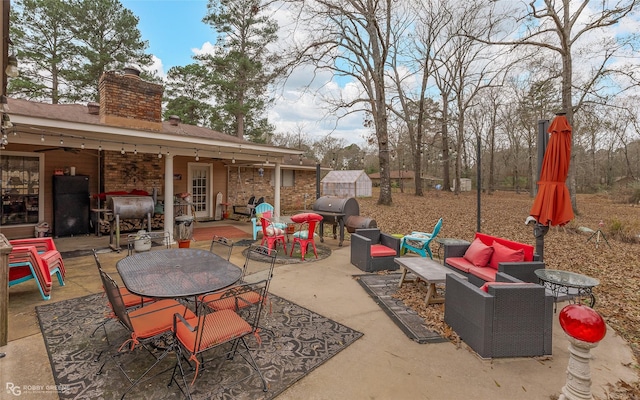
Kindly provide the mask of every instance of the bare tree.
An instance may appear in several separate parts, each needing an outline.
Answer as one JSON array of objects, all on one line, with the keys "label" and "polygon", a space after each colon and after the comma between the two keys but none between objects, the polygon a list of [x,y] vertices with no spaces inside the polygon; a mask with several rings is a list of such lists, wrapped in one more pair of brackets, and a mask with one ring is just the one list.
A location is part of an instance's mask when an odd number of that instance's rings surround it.
[{"label": "bare tree", "polygon": [[377,141],[381,179],[380,193],[378,203],[388,205],[392,204],[390,178],[387,99],[385,81],[385,67],[387,66],[392,45],[392,30],[396,27],[393,15],[394,8],[399,7],[398,2],[391,0],[318,0],[310,3],[298,0],[290,0],[291,4],[299,7],[298,27],[305,30],[305,43],[298,43],[297,51],[301,62],[310,64],[321,70],[328,70],[336,75],[350,78],[359,84],[360,93],[350,98],[335,98],[331,100],[335,112],[353,112],[365,110],[371,115]]},{"label": "bare tree", "polygon": [[[405,18],[406,25],[392,32],[396,49],[390,56],[391,70],[391,79],[396,93],[397,105],[393,101],[389,109],[405,122],[409,140],[408,144],[412,154],[412,162],[415,173],[415,196],[423,196],[423,187],[421,173],[425,142],[423,136],[427,130],[433,131],[433,125],[437,120],[435,116],[435,103],[428,96],[427,92],[429,88],[428,84],[435,68],[435,59],[440,48],[435,44],[451,17],[448,9],[442,1],[432,0],[417,0],[408,4],[410,13],[416,15],[415,19]],[[411,27],[415,28],[410,33],[405,31]],[[418,87],[414,87],[413,81],[417,81]]]},{"label": "bare tree", "polygon": [[[623,0],[612,2],[605,0],[557,1],[553,0],[531,1],[526,9],[519,6],[523,4],[506,0],[495,4],[495,11],[500,6],[506,7],[501,14],[494,13],[488,23],[493,28],[482,36],[474,34],[469,35],[482,43],[514,46],[534,46],[539,49],[556,53],[562,62],[560,66],[562,107],[570,123],[574,126],[574,115],[586,101],[597,99],[606,95],[601,85],[606,79],[610,84],[614,75],[630,78],[633,83],[637,82],[637,78],[633,76],[634,68],[615,69],[611,62],[618,56],[626,52],[632,52],[636,37],[636,32],[601,38],[598,34],[607,28],[617,24],[631,13],[638,4],[640,0]],[[569,188],[573,208],[577,214],[575,168],[576,153],[572,151],[572,160],[569,173]],[[576,54],[585,65],[591,65],[591,68],[582,68],[580,82],[574,82],[574,67]],[[513,22],[500,40],[496,39],[494,35],[498,29],[505,29],[505,16],[512,16]],[[581,43],[589,44],[588,49],[581,53],[577,51]],[[573,139],[577,135],[574,128]]]},{"label": "bare tree", "polygon": [[[472,36],[482,36],[489,28],[485,23],[486,18],[485,7],[482,2],[471,2],[458,5],[456,9],[451,11],[452,19],[445,29],[446,48],[436,61],[438,67],[435,74],[438,86],[443,96],[443,120],[447,120],[448,111],[445,102],[450,95],[456,116],[455,132],[456,132],[454,153],[455,159],[455,193],[460,194],[461,163],[465,140],[465,116],[467,111],[474,106],[475,98],[482,89],[494,86],[500,85],[505,73],[508,69],[509,56],[496,52],[490,52],[487,46],[472,39]],[[444,154],[446,150],[443,142],[443,158],[448,159],[449,154]],[[461,32],[474,32],[474,35],[462,35]],[[443,129],[443,140],[447,139]],[[446,122],[443,122],[443,128],[446,128]],[[445,190],[448,183],[445,178]]]}]

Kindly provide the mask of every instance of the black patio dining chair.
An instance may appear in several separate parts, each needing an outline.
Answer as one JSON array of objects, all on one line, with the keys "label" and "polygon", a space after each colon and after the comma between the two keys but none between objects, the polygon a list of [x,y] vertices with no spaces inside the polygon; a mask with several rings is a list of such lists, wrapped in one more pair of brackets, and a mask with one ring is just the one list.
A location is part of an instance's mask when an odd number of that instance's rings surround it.
[{"label": "black patio dining chair", "polygon": [[[267,293],[274,269],[277,252],[276,250],[270,250],[266,247],[256,245],[249,248],[247,251],[241,279],[241,284],[249,283],[264,280],[267,282]],[[217,307],[221,309],[229,309],[237,311],[246,306],[266,301],[266,297],[262,297],[256,292],[246,291],[242,293],[243,301],[239,301],[238,296],[234,296],[235,290],[235,286],[219,292],[212,293],[202,296],[200,301],[209,307]],[[226,300],[213,302],[213,301],[222,298]]]},{"label": "black patio dining chair", "polygon": [[[245,284],[264,280],[266,283],[266,290],[263,295],[257,291],[243,290],[239,293],[235,287],[230,288],[217,292],[202,296],[201,300],[204,306],[209,308],[216,307],[216,311],[228,309],[238,312],[245,308],[261,303],[264,305],[268,302],[268,296],[269,286],[272,278],[277,256],[277,251],[264,246],[254,245],[247,250],[241,281],[241,284]],[[267,331],[272,337],[276,337],[274,331],[266,326],[261,326],[259,331]]]},{"label": "black patio dining chair", "polygon": [[149,367],[137,378],[131,378],[121,362],[114,362],[130,383],[130,385],[123,394],[122,399],[135,386],[142,381],[155,366],[162,361],[171,350],[171,346],[167,346],[160,356],[155,355],[150,345],[158,340],[170,338],[175,313],[186,319],[194,318],[195,314],[184,305],[173,299],[164,299],[151,303],[144,307],[130,311],[126,308],[124,300],[119,287],[115,280],[104,271],[99,272],[109,301],[118,321],[129,333],[129,337],[120,345],[110,359],[105,360],[96,374],[101,374],[107,362],[128,353],[133,354],[138,347],[143,347],[155,358],[155,362]]},{"label": "black patio dining chair", "polygon": [[[176,361],[169,385],[175,382],[187,398],[191,399],[191,390],[202,367],[215,359],[230,363],[238,353],[258,374],[262,382],[264,392],[268,392],[268,385],[253,356],[252,351],[247,344],[246,338],[254,334],[259,341],[257,334],[263,303],[258,301],[253,312],[245,314],[244,318],[234,311],[216,305],[216,303],[226,303],[230,298],[232,302],[245,302],[244,297],[251,293],[255,293],[261,297],[265,298],[268,285],[268,281],[264,280],[250,284],[239,285],[223,293],[221,297],[209,301],[203,304],[208,312],[199,312],[197,317],[187,318],[180,314],[176,313],[173,320],[173,330],[174,338],[172,346],[176,356]],[[195,363],[195,371],[191,382],[187,383],[186,372],[183,360]],[[241,308],[246,308],[254,305],[247,303]],[[211,358],[205,358],[205,353],[212,354]],[[178,382],[178,372],[182,382]]]},{"label": "black patio dining chair", "polygon": [[[132,310],[144,306],[144,304],[156,301],[156,299],[148,297],[139,296],[129,292],[127,288],[121,287],[119,290],[125,306],[127,309]],[[94,337],[96,332],[101,328],[103,328],[107,342],[110,343],[106,328],[106,324],[117,319],[110,302],[107,303],[111,309],[111,312],[105,316],[105,318],[95,329],[89,337]],[[98,256],[96,249],[92,249],[93,254],[96,266],[100,274],[103,270],[102,265]],[[103,289],[104,291],[104,284]]]},{"label": "black patio dining chair", "polygon": [[234,243],[233,241],[227,238],[222,236],[214,235],[211,242],[209,251],[222,257],[227,260],[229,260],[233,249]]}]

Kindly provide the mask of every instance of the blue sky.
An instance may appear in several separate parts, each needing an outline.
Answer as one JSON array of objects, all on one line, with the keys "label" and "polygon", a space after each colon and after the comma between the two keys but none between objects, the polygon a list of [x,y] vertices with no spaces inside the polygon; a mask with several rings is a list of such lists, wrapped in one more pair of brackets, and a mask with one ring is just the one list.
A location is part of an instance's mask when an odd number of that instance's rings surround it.
[{"label": "blue sky", "polygon": [[215,43],[215,38],[213,29],[201,21],[206,13],[207,0],[120,0],[124,7],[132,11],[139,19],[138,27],[144,40],[148,41],[149,45],[148,51],[161,60],[164,74],[172,66],[182,66],[192,63],[193,49],[201,49],[206,42]]},{"label": "blue sky", "polygon": [[[139,19],[138,28],[142,35],[142,39],[148,42],[147,52],[155,56],[156,62],[152,68],[163,77],[172,66],[183,66],[193,63],[192,55],[211,49],[216,40],[213,28],[201,21],[207,12],[208,0],[120,0],[124,7],[132,11]],[[300,131],[311,141],[316,141],[327,135],[345,140],[345,145],[353,143],[364,146],[363,136],[368,130],[362,126],[363,116],[357,113],[351,114],[339,121],[331,116],[327,116],[319,99],[319,92],[333,91],[338,92],[345,90],[345,82],[335,83],[330,75],[316,75],[312,90],[302,90],[309,82],[309,77],[315,75],[303,67],[293,73],[284,88],[280,88],[274,95],[275,101],[268,114],[269,121],[275,126],[277,133],[293,133],[297,136]],[[290,23],[292,16],[282,10],[274,16],[281,26]]]}]

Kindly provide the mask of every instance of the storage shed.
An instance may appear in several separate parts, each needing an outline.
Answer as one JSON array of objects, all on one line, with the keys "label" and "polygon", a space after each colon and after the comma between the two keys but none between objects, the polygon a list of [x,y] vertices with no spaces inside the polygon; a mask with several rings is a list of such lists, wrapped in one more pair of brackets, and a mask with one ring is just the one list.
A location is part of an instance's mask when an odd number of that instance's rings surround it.
[{"label": "storage shed", "polygon": [[372,197],[372,181],[364,170],[337,170],[331,171],[321,180],[322,195],[327,196],[331,195],[341,197]]}]

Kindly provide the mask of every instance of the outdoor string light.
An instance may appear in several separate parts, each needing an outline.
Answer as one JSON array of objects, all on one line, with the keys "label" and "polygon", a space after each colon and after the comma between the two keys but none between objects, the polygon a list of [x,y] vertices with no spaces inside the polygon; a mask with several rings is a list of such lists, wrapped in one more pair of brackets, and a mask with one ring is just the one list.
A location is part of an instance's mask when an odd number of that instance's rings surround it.
[{"label": "outdoor string light", "polygon": [[17,57],[13,54],[8,57],[7,64],[7,66],[5,70],[6,75],[9,77],[15,78],[15,77],[19,76],[19,73]]}]

